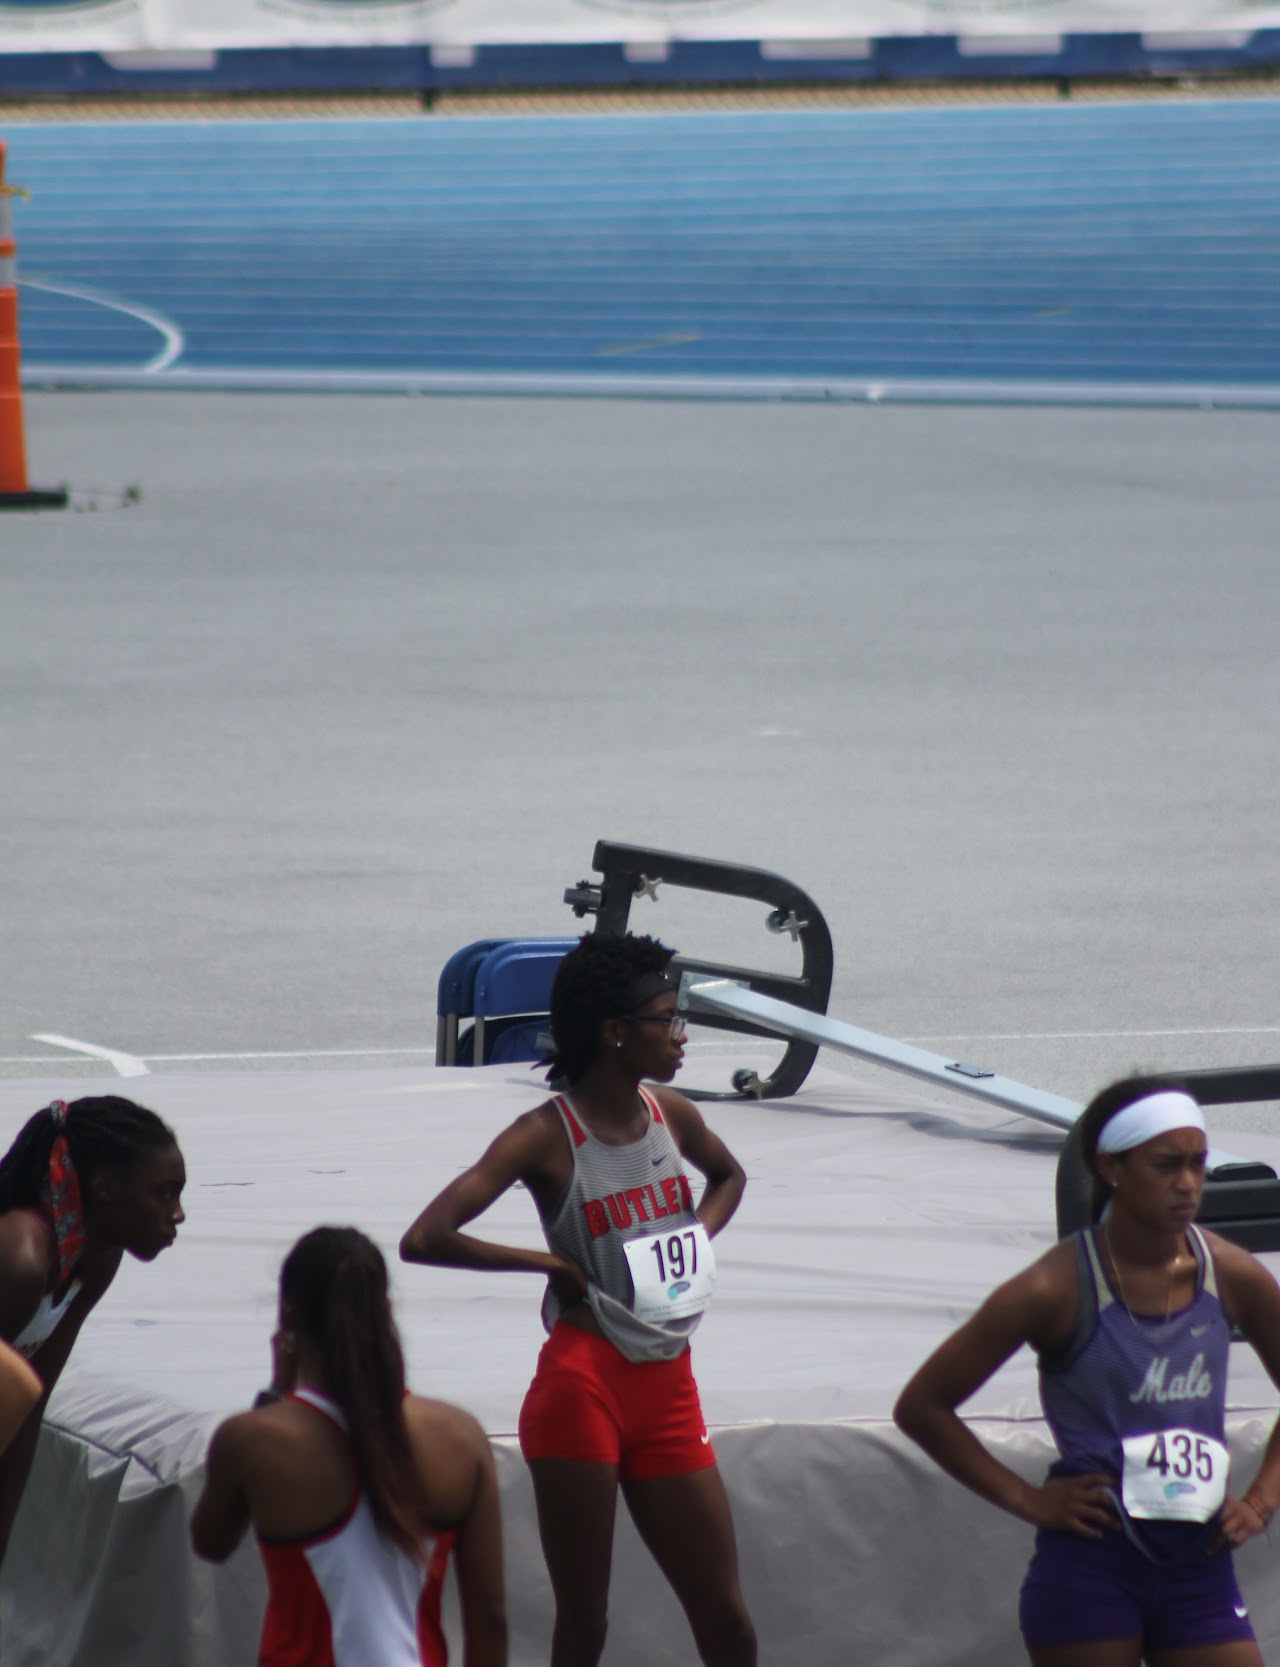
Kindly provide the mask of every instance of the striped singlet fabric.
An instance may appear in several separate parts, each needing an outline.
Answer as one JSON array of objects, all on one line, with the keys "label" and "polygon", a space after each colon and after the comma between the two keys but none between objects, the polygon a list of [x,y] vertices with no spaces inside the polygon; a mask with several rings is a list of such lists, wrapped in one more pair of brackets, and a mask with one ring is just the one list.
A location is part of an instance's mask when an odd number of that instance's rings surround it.
[{"label": "striped singlet fabric", "polygon": [[[1204,1236],[1192,1225],[1186,1233],[1197,1263],[1196,1293],[1190,1305],[1165,1319],[1131,1315],[1107,1280],[1092,1230],[1075,1234],[1079,1294],[1077,1319],[1072,1338],[1058,1357],[1040,1357],[1041,1405],[1060,1454],[1052,1474],[1122,1473],[1124,1439],[1177,1428],[1225,1442],[1225,1394],[1231,1329],[1220,1300],[1215,1265]],[[1203,1556],[1207,1542],[1217,1533],[1216,1523],[1135,1521],[1122,1509],[1118,1489],[1115,1500],[1126,1535],[1147,1555],[1160,1562]]]},{"label": "striped singlet fabric", "polygon": [[[636,1362],[673,1359],[683,1352],[701,1316],[697,1314],[660,1323],[642,1320],[633,1313],[634,1289],[622,1244],[626,1239],[652,1233],[660,1228],[688,1226],[695,1221],[693,1198],[683,1160],[654,1095],[642,1086],[640,1093],[649,1112],[648,1128],[640,1140],[621,1146],[602,1143],[586,1129],[566,1095],[555,1100],[569,1140],[573,1163],[571,1179],[553,1215],[542,1222],[549,1250],[577,1264],[588,1277],[588,1303],[605,1337],[628,1359]],[[563,1310],[549,1285],[541,1313],[548,1333]]]},{"label": "striped singlet fabric", "polygon": [[[292,1541],[258,1539],[268,1583],[268,1602],[259,1654],[259,1667],[446,1667],[447,1653],[440,1618],[441,1592],[454,1534],[424,1536],[422,1563],[416,1562],[379,1530],[364,1495],[359,1489],[343,1518],[316,1534]],[[300,1389],[293,1394],[347,1431],[344,1416],[334,1402],[312,1390]]]}]

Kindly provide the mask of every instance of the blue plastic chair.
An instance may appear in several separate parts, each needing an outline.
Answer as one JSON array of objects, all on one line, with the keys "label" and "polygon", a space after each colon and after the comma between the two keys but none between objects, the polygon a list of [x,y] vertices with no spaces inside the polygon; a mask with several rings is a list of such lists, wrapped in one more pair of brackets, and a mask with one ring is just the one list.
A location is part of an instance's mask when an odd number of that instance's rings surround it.
[{"label": "blue plastic chair", "polygon": [[454,953],[445,964],[438,980],[436,1058],[436,1065],[452,1065],[458,1062],[459,1019],[473,1015],[476,975],[485,957],[499,944],[515,940],[487,939],[473,942]]},{"label": "blue plastic chair", "polygon": [[550,1041],[547,1016],[490,1021],[485,1027],[485,1046],[489,1064],[501,1064],[534,1061],[541,1059],[546,1055]]},{"label": "blue plastic chair", "polygon": [[538,1026],[523,1026],[523,1051],[517,1051],[515,1027],[505,1025],[500,1036],[486,1037],[494,1020],[516,1016],[533,1017],[545,1021],[549,1014],[551,986],[564,955],[579,942],[575,937],[544,939],[517,939],[498,944],[484,959],[476,973],[473,1008],[472,1057],[475,1063],[492,1063],[495,1043],[501,1039],[504,1061],[538,1058]]},{"label": "blue plastic chair", "polygon": [[[438,980],[436,1064],[447,1065],[535,1059],[539,1053],[537,1038],[549,1013],[550,988],[561,959],[580,940],[574,937],[479,940],[457,951],[446,963]],[[474,1017],[473,1029],[460,1033],[460,1019]],[[494,1052],[504,1036],[500,1055]],[[540,1023],[527,1023],[531,1016]]]}]

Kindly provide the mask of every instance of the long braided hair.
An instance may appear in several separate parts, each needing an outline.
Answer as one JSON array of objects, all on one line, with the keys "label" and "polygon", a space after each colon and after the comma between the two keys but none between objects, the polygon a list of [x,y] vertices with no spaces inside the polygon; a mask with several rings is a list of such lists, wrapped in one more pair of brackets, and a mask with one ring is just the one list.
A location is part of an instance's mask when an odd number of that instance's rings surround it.
[{"label": "long braided hair", "polygon": [[177,1145],[173,1130],[154,1112],[118,1095],[82,1097],[71,1103],[55,1100],[30,1117],[0,1162],[0,1214],[22,1206],[42,1209],[53,1221],[58,1248],[60,1279],[69,1274],[84,1244],[84,1199],[93,1176],[101,1170],[127,1171],[147,1154]]},{"label": "long braided hair", "polygon": [[360,1480],[376,1524],[415,1560],[422,1557],[423,1523],[422,1500],[405,1417],[405,1368],[398,1330],[390,1307],[386,1263],[376,1244],[354,1227],[319,1226],[306,1234],[292,1247],[281,1269],[281,1301],[291,1309],[299,1328],[319,1347],[326,1387],[346,1418]]}]

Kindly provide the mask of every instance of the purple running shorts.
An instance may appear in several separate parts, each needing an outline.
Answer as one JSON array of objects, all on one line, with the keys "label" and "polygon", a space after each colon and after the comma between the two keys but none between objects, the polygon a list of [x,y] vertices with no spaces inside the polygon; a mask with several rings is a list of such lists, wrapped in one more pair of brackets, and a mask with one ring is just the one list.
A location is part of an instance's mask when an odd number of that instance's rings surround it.
[{"label": "purple running shorts", "polygon": [[1067,1532],[1041,1530],[1021,1591],[1018,1615],[1025,1643],[1031,1649],[1140,1636],[1147,1651],[1158,1652],[1253,1639],[1254,1635],[1228,1548],[1208,1555],[1202,1550],[1183,1560],[1154,1563],[1116,1529],[1095,1541]]}]

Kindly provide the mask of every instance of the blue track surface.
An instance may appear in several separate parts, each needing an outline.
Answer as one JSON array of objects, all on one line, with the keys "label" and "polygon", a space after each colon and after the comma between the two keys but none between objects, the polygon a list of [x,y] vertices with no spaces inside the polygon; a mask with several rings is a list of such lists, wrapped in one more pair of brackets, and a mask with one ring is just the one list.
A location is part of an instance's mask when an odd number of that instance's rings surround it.
[{"label": "blue track surface", "polygon": [[[179,370],[481,373],[486,375],[885,378],[1280,388],[1280,101],[788,114],[31,126],[9,132],[9,177],[33,193],[18,212],[24,365],[136,370],[157,361]],[[103,305],[103,300],[160,314],[178,334]]]}]

